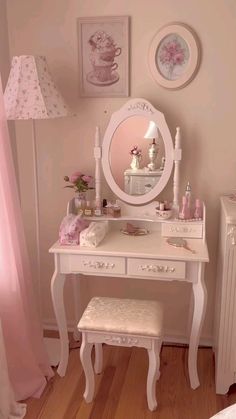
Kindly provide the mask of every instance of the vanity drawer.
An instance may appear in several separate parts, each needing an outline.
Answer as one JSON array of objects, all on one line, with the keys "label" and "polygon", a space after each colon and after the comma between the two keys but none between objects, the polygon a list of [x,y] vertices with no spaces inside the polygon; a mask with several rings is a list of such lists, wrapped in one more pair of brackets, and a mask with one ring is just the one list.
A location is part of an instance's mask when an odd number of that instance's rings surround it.
[{"label": "vanity drawer", "polygon": [[127,268],[127,274],[130,275],[136,276],[151,277],[155,278],[155,277],[183,279],[185,278],[186,265],[185,262],[179,261],[162,260],[152,259],[134,259],[130,258],[132,259],[128,259]]},{"label": "vanity drawer", "polygon": [[125,274],[125,258],[119,257],[94,256],[91,255],[70,255],[70,270],[73,274],[73,272],[78,272],[93,273],[98,272],[98,273],[102,272],[105,274]]},{"label": "vanity drawer", "polygon": [[167,237],[179,237],[198,238],[202,238],[203,234],[203,223],[197,223],[196,221],[196,225],[194,222],[190,223],[186,222],[174,222],[172,223],[162,223],[162,236]]}]

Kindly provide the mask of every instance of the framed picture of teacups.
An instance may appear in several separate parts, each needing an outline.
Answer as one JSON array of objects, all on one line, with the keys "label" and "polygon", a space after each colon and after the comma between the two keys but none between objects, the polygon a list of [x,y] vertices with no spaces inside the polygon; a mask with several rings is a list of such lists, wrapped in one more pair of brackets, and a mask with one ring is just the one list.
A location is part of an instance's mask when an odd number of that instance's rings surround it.
[{"label": "framed picture of teacups", "polygon": [[116,97],[129,96],[129,16],[106,16],[104,17],[84,17],[78,18],[78,38],[79,60],[79,84],[80,96],[87,97]]},{"label": "framed picture of teacups", "polygon": [[150,70],[153,77],[161,86],[171,89],[177,89],[186,86],[195,76],[199,66],[200,60],[200,51],[199,42],[196,35],[193,30],[184,24],[177,23],[173,23],[163,27],[154,37],[150,45],[148,56],[148,61]]}]

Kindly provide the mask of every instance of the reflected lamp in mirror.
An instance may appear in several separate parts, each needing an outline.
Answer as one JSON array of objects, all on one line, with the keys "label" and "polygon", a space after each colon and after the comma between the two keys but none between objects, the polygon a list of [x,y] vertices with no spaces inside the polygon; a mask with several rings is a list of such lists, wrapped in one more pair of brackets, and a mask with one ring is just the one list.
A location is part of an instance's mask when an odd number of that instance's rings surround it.
[{"label": "reflected lamp in mirror", "polygon": [[158,151],[158,146],[156,142],[156,141],[158,138],[158,128],[155,122],[150,120],[148,128],[145,134],[144,138],[150,140],[151,138],[152,142],[150,145],[148,153],[150,161],[150,163],[146,166],[148,167],[150,171],[152,171],[156,170],[157,166],[156,167],[156,162]]}]

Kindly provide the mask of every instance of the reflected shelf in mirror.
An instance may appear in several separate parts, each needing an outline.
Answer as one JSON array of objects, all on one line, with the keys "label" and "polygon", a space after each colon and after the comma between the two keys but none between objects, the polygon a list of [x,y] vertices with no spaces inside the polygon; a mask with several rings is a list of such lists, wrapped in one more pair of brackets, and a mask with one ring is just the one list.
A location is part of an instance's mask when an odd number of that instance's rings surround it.
[{"label": "reflected shelf in mirror", "polygon": [[142,195],[147,193],[154,188],[157,183],[162,175],[163,171],[159,169],[157,170],[149,171],[145,169],[140,169],[134,170],[130,169],[126,169],[124,173],[124,178],[125,192],[130,195]]}]

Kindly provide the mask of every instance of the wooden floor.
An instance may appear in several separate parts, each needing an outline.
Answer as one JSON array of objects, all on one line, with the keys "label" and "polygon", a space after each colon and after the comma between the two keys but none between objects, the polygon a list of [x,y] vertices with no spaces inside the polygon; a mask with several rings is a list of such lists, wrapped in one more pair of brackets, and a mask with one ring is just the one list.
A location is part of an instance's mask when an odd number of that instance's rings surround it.
[{"label": "wooden floor", "polygon": [[146,350],[139,348],[125,348],[104,346],[104,372],[96,377],[96,396],[93,403],[86,404],[83,399],[83,394],[85,382],[79,358],[79,349],[70,350],[69,366],[65,377],[61,378],[57,375],[49,382],[40,400],[32,399],[27,400],[27,412],[26,419],[147,419],[208,419],[215,413],[236,402],[236,388],[231,387],[229,395],[219,396],[215,395],[214,380],[214,362],[212,350],[208,348],[199,348],[199,371],[201,386],[195,390],[190,390],[187,371],[187,348],[183,347],[164,346],[161,355],[161,377],[157,384],[158,407],[156,412],[151,412],[147,409],[146,394],[146,382],[148,363]]}]

